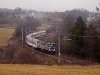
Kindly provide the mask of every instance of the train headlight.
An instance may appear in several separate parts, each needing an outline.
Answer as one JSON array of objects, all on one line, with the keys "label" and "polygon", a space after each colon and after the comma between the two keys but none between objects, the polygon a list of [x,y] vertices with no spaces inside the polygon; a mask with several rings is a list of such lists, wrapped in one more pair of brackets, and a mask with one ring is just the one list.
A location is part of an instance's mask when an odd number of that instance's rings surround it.
[{"label": "train headlight", "polygon": [[55,49],[54,50],[55,52]]}]

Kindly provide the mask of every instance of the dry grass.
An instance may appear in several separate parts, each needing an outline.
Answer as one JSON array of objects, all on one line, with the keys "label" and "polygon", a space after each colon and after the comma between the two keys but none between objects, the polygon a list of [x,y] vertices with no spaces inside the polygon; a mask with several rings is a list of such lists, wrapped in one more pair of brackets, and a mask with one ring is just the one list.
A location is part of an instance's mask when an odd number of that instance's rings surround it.
[{"label": "dry grass", "polygon": [[47,29],[51,27],[51,25],[43,24],[41,26],[37,27],[37,30],[43,30]]},{"label": "dry grass", "polygon": [[0,28],[0,46],[4,46],[8,44],[7,43],[8,40],[12,35],[14,31],[14,29],[6,28]]},{"label": "dry grass", "polygon": [[47,66],[49,65],[10,65],[12,64],[8,65],[3,64],[3,66],[1,63],[0,68],[0,75],[100,75],[100,66],[79,66],[67,65],[61,66],[53,65]]}]

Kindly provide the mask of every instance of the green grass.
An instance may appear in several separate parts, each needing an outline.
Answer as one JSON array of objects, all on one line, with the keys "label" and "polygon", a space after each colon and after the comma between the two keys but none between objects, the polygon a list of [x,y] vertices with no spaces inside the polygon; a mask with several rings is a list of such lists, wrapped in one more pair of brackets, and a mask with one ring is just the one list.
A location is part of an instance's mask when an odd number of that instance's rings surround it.
[{"label": "green grass", "polygon": [[42,26],[37,27],[37,30],[43,30],[47,29],[51,27],[51,25],[45,24],[40,25]]},{"label": "green grass", "polygon": [[14,32],[14,29],[6,28],[0,28],[0,46],[4,46],[7,45],[7,42],[10,37],[11,37]]},{"label": "green grass", "polygon": [[96,65],[97,66],[79,66],[75,65],[77,66],[69,65],[58,66],[56,65],[48,65],[50,66],[46,65],[16,65],[8,64],[10,65],[6,64],[4,64],[2,65],[1,63],[0,68],[0,75],[100,75],[100,66]]}]

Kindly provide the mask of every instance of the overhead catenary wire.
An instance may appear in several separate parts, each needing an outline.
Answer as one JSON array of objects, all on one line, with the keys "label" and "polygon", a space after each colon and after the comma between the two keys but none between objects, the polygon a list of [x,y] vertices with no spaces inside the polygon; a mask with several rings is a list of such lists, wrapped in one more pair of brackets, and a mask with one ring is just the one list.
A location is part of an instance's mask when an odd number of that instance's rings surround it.
[{"label": "overhead catenary wire", "polygon": [[100,37],[100,36],[81,36],[73,35],[69,35],[69,37],[83,37],[87,38],[92,37],[90,38],[96,37]]}]

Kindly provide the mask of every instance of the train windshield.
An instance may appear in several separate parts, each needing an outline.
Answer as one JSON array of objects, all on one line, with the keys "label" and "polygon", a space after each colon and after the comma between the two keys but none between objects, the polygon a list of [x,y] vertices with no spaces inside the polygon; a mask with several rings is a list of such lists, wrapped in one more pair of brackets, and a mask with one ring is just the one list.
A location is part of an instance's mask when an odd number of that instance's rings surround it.
[{"label": "train windshield", "polygon": [[48,43],[47,46],[50,47],[55,47],[55,44],[53,43]]}]

